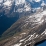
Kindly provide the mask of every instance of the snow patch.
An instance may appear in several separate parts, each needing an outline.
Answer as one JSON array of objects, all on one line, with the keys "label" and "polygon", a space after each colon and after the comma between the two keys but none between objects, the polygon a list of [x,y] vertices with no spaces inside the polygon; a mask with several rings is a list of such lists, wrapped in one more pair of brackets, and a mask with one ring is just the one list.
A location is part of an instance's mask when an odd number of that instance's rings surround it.
[{"label": "snow patch", "polygon": [[45,6],[46,5],[44,1],[42,1],[41,6]]},{"label": "snow patch", "polygon": [[33,0],[36,2],[40,2],[42,0]]},{"label": "snow patch", "polygon": [[26,39],[23,39],[18,42],[22,42]]},{"label": "snow patch", "polygon": [[46,33],[46,28],[45,30],[45,35]]},{"label": "snow patch", "polygon": [[23,34],[27,34],[25,33],[20,33]]},{"label": "snow patch", "polygon": [[0,0],[0,3],[4,2],[2,1],[4,0]]},{"label": "snow patch", "polygon": [[14,38],[16,38],[15,36]]},{"label": "snow patch", "polygon": [[21,9],[17,9],[16,13],[17,12],[22,13],[24,10],[22,7]]},{"label": "snow patch", "polygon": [[19,13],[31,11],[31,9],[30,4],[27,5],[26,3],[23,8],[20,8],[16,10],[16,12],[20,12]]},{"label": "snow patch", "polygon": [[15,44],[14,46],[19,46],[23,43],[17,43],[19,44]]},{"label": "snow patch", "polygon": [[15,5],[19,5],[20,4],[25,3],[25,0],[15,0]]},{"label": "snow patch", "polygon": [[37,18],[37,21],[41,23],[42,22],[45,20],[41,20],[44,15],[45,17],[46,13],[46,10],[44,11],[43,12],[36,15],[35,14],[35,18]]},{"label": "snow patch", "polygon": [[42,12],[42,15],[46,15],[46,10]]},{"label": "snow patch", "polygon": [[23,8],[25,8],[25,11],[31,11],[31,8],[27,5]]},{"label": "snow patch", "polygon": [[45,10],[41,12],[40,12],[28,17],[29,18],[25,21],[28,22],[35,22],[36,24],[40,24],[44,22],[45,20],[46,22],[46,10]]},{"label": "snow patch", "polygon": [[45,31],[40,35],[46,34],[46,28]]},{"label": "snow patch", "polygon": [[2,4],[6,6],[11,6],[11,1],[7,1]]}]

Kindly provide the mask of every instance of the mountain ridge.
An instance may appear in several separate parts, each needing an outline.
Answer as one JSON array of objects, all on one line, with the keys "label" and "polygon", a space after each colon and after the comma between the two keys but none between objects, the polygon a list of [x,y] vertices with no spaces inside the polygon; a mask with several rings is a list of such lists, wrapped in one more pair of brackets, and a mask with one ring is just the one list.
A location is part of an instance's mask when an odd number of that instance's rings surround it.
[{"label": "mountain ridge", "polygon": [[[39,41],[46,39],[46,13],[45,12],[46,12],[46,10],[43,11],[38,13],[35,13],[34,15],[31,16],[31,15],[30,16],[26,16],[17,21],[16,23],[13,24],[6,32],[4,32],[4,34],[2,34],[2,38],[5,39],[2,43],[0,43],[0,45],[5,46],[7,45],[7,46],[17,46],[18,44],[19,46],[25,46],[25,45],[27,46],[28,45],[30,44],[31,46],[34,46],[34,43],[39,42]],[[16,32],[16,31],[18,31]],[[39,39],[37,40],[37,39]],[[13,42],[13,41],[15,41]],[[35,42],[33,43],[33,42]],[[4,37],[4,38],[3,37]],[[33,40],[33,41],[32,40]],[[6,43],[5,43],[6,42]],[[4,43],[4,44],[3,43]],[[32,43],[32,44],[31,43]],[[2,44],[3,44],[3,45]]]}]

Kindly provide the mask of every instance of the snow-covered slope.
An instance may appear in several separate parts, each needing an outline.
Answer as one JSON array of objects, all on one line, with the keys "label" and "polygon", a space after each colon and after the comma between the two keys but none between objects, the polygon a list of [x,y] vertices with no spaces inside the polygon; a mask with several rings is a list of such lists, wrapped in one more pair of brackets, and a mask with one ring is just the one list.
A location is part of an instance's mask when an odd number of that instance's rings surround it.
[{"label": "snow-covered slope", "polygon": [[[16,22],[7,30],[2,34],[2,38],[3,37],[8,39],[4,40],[4,42],[5,44],[2,43],[2,46],[7,46],[5,45],[10,46],[25,46],[29,45],[34,46],[34,44],[45,39],[46,39],[46,10],[43,11],[34,13],[33,15],[27,16],[24,17],[20,19]],[[11,38],[6,38],[9,37]],[[8,42],[7,43],[7,41],[8,41]],[[0,43],[1,43],[1,42],[0,41]]]},{"label": "snow-covered slope", "polygon": [[[40,10],[41,9],[45,6],[46,6],[45,0],[0,0],[0,13],[5,11],[4,15],[5,13],[7,17],[8,16],[11,16],[11,13],[15,14],[13,13],[19,13],[17,14],[22,13],[24,14],[25,13],[26,15],[27,11],[29,15],[29,11],[31,13],[37,11],[40,6]],[[13,16],[15,16],[14,14]]]}]

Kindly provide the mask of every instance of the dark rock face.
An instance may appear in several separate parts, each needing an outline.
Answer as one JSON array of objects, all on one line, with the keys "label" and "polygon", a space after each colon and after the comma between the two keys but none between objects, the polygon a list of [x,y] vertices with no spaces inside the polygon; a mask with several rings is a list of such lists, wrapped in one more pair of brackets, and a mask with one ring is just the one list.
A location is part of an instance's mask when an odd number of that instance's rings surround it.
[{"label": "dark rock face", "polygon": [[[43,11],[38,13],[35,13],[35,14],[28,16],[26,16],[20,19],[15,23],[7,30],[3,33],[1,38],[2,40],[0,43],[0,46],[34,46],[35,44],[36,43],[46,39],[46,10]],[[3,40],[3,39],[4,39],[5,40]]]}]

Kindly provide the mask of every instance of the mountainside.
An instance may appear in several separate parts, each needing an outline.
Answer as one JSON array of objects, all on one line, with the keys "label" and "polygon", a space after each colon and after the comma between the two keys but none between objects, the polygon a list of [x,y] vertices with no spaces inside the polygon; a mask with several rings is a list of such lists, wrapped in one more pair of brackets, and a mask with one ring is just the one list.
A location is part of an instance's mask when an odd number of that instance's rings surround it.
[{"label": "mountainside", "polygon": [[[46,0],[0,0],[0,35],[2,35],[2,33],[6,30],[15,22],[19,19],[24,16],[28,16],[34,14],[35,12],[39,13],[37,12],[42,11],[46,9]],[[5,27],[4,28],[4,26],[5,26]]]},{"label": "mountainside", "polygon": [[[35,46],[36,43],[42,41],[42,40],[46,40],[46,0],[0,0],[0,34],[2,35],[0,36],[0,46]],[[2,32],[4,32],[2,33]],[[14,24],[13,24],[14,23]],[[12,25],[13,24],[13,25]],[[6,30],[6,31],[5,31]]]},{"label": "mountainside", "polygon": [[25,16],[21,18],[16,22],[8,29],[3,33],[1,39],[0,37],[1,43],[0,41],[0,46],[34,46],[34,44],[41,41],[46,39],[46,10],[42,10],[44,11],[37,12],[32,15],[28,16]]}]

